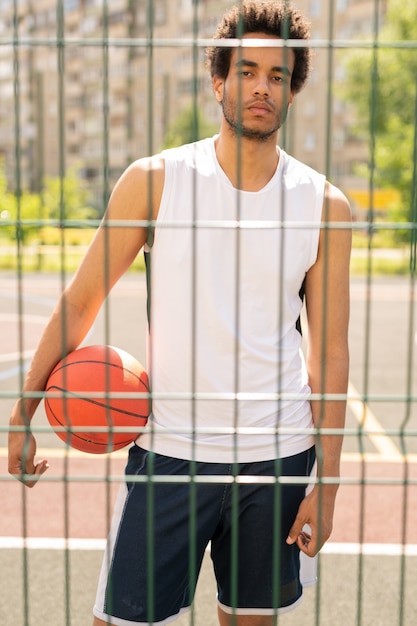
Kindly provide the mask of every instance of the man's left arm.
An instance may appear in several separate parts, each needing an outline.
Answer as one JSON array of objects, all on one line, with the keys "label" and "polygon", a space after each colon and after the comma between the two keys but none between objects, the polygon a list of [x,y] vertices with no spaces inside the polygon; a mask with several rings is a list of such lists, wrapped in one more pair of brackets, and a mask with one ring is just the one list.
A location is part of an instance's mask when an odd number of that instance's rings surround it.
[{"label": "man's left arm", "polygon": [[[349,273],[351,242],[351,214],[348,201],[340,191],[327,183],[322,229],[320,235],[318,256],[316,262],[307,274],[305,291],[308,326],[307,370],[312,394],[319,397],[311,402],[314,426],[319,432],[316,437],[317,471],[318,480],[314,488],[301,503],[296,519],[289,533],[288,543],[297,543],[301,551],[313,557],[328,539],[332,530],[334,509],[338,483],[346,408],[346,396],[348,385],[349,357],[348,342],[349,304]],[[341,431],[336,434],[320,434],[327,429]],[[311,527],[311,535],[303,530],[305,523]],[[332,394],[340,397],[331,399]]]}]

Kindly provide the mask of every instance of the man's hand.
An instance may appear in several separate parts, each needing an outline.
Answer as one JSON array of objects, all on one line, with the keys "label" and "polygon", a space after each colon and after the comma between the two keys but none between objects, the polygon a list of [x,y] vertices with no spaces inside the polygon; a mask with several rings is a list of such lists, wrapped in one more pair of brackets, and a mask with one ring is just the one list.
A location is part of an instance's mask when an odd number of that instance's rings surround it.
[{"label": "man's hand", "polygon": [[9,453],[8,472],[27,486],[31,488],[36,484],[42,474],[50,467],[46,460],[41,460],[35,464],[34,460],[36,453],[36,441],[33,435],[29,430],[25,431],[21,430],[13,430],[13,427],[22,426],[22,424],[16,424],[18,420],[12,419],[10,422],[10,428],[8,440]]},{"label": "man's hand", "polygon": [[[304,499],[301,503],[295,520],[293,525],[286,540],[288,544],[292,544],[297,543],[300,550],[310,557],[314,557],[320,550],[330,536],[332,530],[334,509],[337,487],[333,485],[329,485],[317,484],[311,492]],[[309,526],[311,530],[311,534],[304,530],[305,525]]]}]

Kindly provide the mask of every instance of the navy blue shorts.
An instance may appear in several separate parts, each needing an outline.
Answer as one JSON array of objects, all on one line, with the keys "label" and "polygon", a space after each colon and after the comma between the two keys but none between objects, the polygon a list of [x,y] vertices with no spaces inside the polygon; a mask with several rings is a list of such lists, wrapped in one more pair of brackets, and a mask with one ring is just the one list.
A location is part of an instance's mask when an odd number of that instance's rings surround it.
[{"label": "navy blue shorts", "polygon": [[94,613],[99,618],[117,625],[163,623],[191,606],[203,557],[209,542],[218,588],[218,601],[223,610],[240,614],[272,614],[297,602],[302,593],[299,572],[300,560],[298,547],[286,545],[286,539],[306,490],[306,480],[284,484],[267,477],[284,476],[305,477],[310,475],[315,459],[314,448],[294,456],[278,460],[235,465],[193,462],[158,455],[134,446],[130,451],[126,469],[127,483],[122,486],[120,497],[116,505],[108,547],[103,563]]}]

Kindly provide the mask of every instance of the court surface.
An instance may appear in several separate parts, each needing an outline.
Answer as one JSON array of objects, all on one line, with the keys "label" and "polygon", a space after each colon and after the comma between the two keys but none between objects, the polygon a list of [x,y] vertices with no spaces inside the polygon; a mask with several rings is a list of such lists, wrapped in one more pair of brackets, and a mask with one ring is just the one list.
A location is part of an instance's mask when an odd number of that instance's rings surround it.
[{"label": "court surface", "polygon": [[[302,606],[278,620],[284,626],[332,624],[375,626],[412,625],[417,623],[417,595],[414,590],[417,573],[417,335],[416,297],[406,279],[373,280],[371,286],[359,278],[352,281],[351,352],[351,376],[350,399],[342,466],[342,484],[339,491],[334,531],[319,560],[319,585],[306,590]],[[126,451],[100,457],[66,451],[56,436],[49,431],[41,406],[33,425],[38,431],[39,456],[49,458],[51,469],[34,490],[28,490],[7,476],[6,444],[8,415],[20,383],[19,359],[22,353],[25,368],[62,285],[60,276],[25,276],[21,284],[12,275],[0,274],[0,321],[2,329],[0,352],[0,489],[2,508],[0,519],[0,623],[4,626],[56,626],[61,625],[82,626],[92,624],[91,609],[113,501],[123,472]],[[125,277],[115,288],[86,342],[90,344],[106,342],[127,350],[145,361],[145,284],[143,275],[133,274]],[[198,586],[194,613],[183,616],[175,623],[180,625],[212,626],[217,625],[214,584],[208,554]],[[361,397],[364,393],[370,398],[365,412]],[[405,402],[405,395],[411,390],[413,402]],[[410,388],[409,363],[414,364]],[[402,427],[404,437],[397,436]]]}]

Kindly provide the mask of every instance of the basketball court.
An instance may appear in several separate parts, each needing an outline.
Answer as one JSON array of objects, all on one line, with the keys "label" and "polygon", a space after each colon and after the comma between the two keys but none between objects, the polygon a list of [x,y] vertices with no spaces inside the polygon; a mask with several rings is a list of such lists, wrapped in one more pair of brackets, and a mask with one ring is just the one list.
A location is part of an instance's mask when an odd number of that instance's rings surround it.
[{"label": "basketball court", "polygon": [[[331,625],[342,619],[345,625],[386,626],[414,624],[417,616],[415,585],[417,574],[417,402],[406,402],[408,363],[411,355],[417,363],[417,337],[409,344],[407,332],[412,314],[416,330],[416,306],[410,308],[410,299],[416,296],[405,279],[373,280],[370,287],[364,279],[353,279],[352,286],[351,351],[352,355],[350,397],[342,466],[342,484],[339,492],[334,531],[319,560],[319,585],[306,590],[302,607],[278,619],[285,626]],[[92,624],[91,609],[113,503],[123,472],[126,450],[98,457],[66,449],[50,430],[41,406],[35,418],[40,458],[48,458],[51,468],[33,490],[28,490],[7,475],[6,441],[9,412],[20,384],[20,358],[25,369],[41,331],[62,288],[60,276],[30,275],[18,283],[15,276],[4,274],[0,278],[0,319],[3,331],[0,359],[0,390],[2,401],[0,428],[0,489],[2,505],[0,520],[0,612],[2,625],[82,626]],[[116,286],[85,343],[109,343],[132,353],[145,363],[145,282],[142,274],[130,274]],[[214,582],[208,554],[199,582],[194,611],[178,619],[178,625],[212,626],[217,625]],[[365,393],[370,398],[365,410],[362,397]],[[417,395],[415,376],[411,393]]]}]

